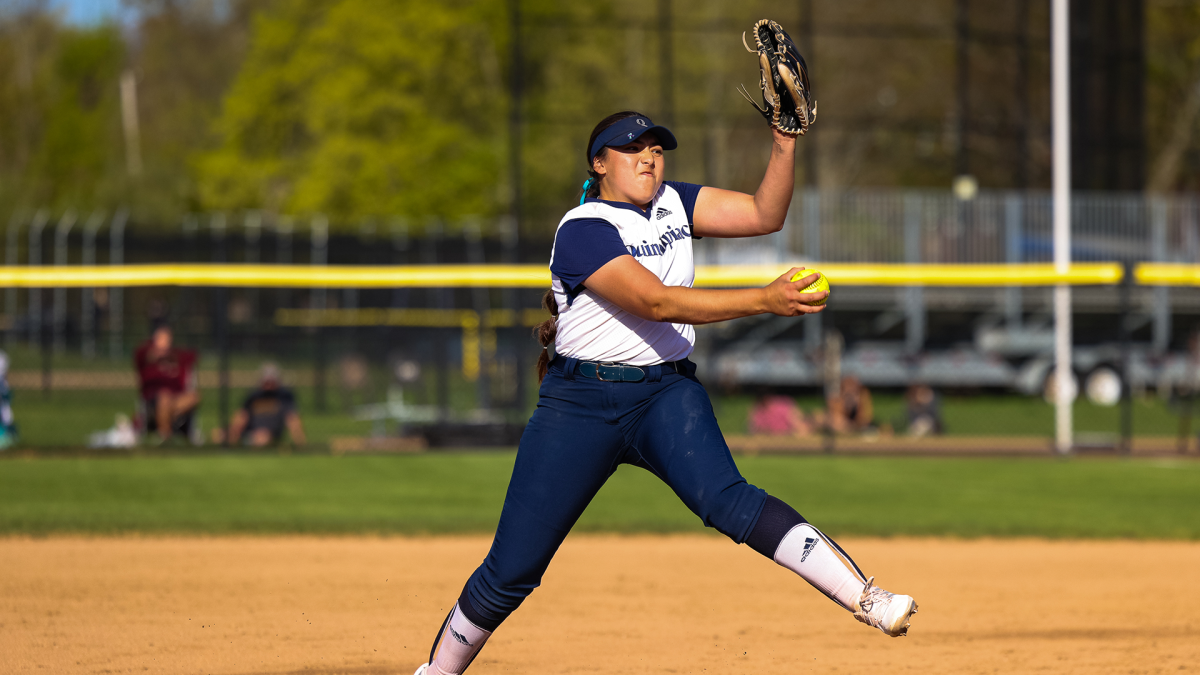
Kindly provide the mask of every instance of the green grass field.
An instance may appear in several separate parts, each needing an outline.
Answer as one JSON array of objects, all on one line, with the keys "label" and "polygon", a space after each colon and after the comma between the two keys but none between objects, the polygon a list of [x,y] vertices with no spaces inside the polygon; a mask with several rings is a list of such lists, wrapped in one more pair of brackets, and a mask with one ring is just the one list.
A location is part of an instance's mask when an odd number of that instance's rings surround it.
[{"label": "green grass field", "polygon": [[[458,452],[406,456],[216,455],[98,459],[13,459],[0,461],[0,533],[11,535],[153,533],[222,534],[234,533],[429,534],[491,531],[495,527],[514,456],[511,452]],[[1200,462],[1184,460],[807,457],[744,457],[737,460],[748,480],[783,498],[834,535],[916,535],[1200,539]],[[666,487],[645,471],[622,466],[584,515],[577,530],[615,532],[701,532],[703,528]]]},{"label": "green grass field", "polygon": [[[116,413],[132,414],[137,394],[131,390],[55,390],[46,394],[36,389],[21,389],[14,393],[13,407],[21,430],[21,444],[28,447],[79,447],[85,443],[89,433],[112,427]],[[943,393],[942,408],[947,435],[980,436],[1039,436],[1050,438],[1054,432],[1054,408],[1039,397],[992,393]],[[320,446],[336,436],[361,436],[373,433],[373,423],[354,420],[352,410],[358,404],[382,401],[386,387],[386,373],[381,369],[370,370],[370,384],[350,398],[339,390],[332,367],[328,375],[327,409],[319,412],[314,405],[314,393],[310,387],[296,387],[299,407],[311,442]],[[1137,436],[1173,436],[1180,427],[1176,411],[1155,396],[1141,396],[1133,402],[1133,431]],[[719,423],[726,434],[746,434],[747,416],[755,398],[744,394],[726,395],[713,388],[711,395]],[[1098,406],[1081,399],[1074,407],[1075,430],[1081,434],[1118,434],[1120,408]],[[874,392],[876,422],[903,429],[905,408],[903,395],[894,391]],[[454,370],[449,379],[449,405],[456,415],[468,415],[476,407],[476,386]],[[65,371],[117,371],[128,375],[128,361],[86,360],[71,352],[55,357],[54,368]],[[36,371],[40,366],[40,354],[22,344],[9,349],[13,370]],[[205,389],[199,415],[202,428],[209,430],[218,425],[218,395],[216,389]],[[406,388],[406,397],[411,403],[425,404],[433,402],[433,378],[431,370],[424,381]],[[254,371],[265,358],[257,355],[234,354],[231,368]],[[530,370],[528,386],[529,403],[527,412],[510,411],[511,421],[524,421],[536,400],[536,385]],[[825,407],[821,397],[809,395],[795,399],[804,411]],[[238,407],[248,391],[241,387],[230,390],[230,408]],[[209,353],[201,358],[201,369],[215,370],[215,357]],[[301,371],[312,367],[309,363],[284,363],[288,367]],[[384,431],[394,433],[394,425]]]},{"label": "green grass field", "polygon": [[[1015,394],[943,394],[943,416],[947,434],[973,436],[1054,436],[1055,409],[1038,397],[1028,397]],[[1180,417],[1164,401],[1152,396],[1136,398],[1133,402],[1133,432],[1139,436],[1173,436],[1177,431]],[[1098,406],[1082,399],[1074,405],[1074,425],[1077,433],[1119,434],[1119,408]],[[754,400],[747,396],[713,396],[713,403],[723,430],[727,433],[745,433],[747,415]],[[899,429],[904,425],[905,403],[902,394],[884,392],[873,395],[876,423],[892,423]],[[804,410],[808,411],[825,406],[821,398],[813,396],[797,398],[797,404]]]},{"label": "green grass field", "polygon": [[[17,391],[14,401],[14,409],[21,431],[23,445],[31,447],[78,447],[84,444],[89,433],[111,427],[117,412],[132,414],[135,402],[135,392],[113,391],[63,390],[44,395],[39,391]],[[944,400],[943,411],[948,434],[972,436],[1053,436],[1054,410],[1040,399],[1011,395],[948,395]],[[359,436],[372,434],[372,423],[354,420],[336,391],[329,391],[329,410],[315,410],[311,388],[298,388],[299,407],[311,442],[322,445],[337,436]],[[1178,428],[1178,417],[1163,403],[1154,397],[1134,401],[1134,430],[1136,435],[1173,436]],[[746,434],[746,418],[754,399],[747,396],[713,396],[713,403],[721,427],[728,434]],[[1075,405],[1076,430],[1080,433],[1117,433],[1119,409],[1098,407],[1085,401]],[[880,394],[875,397],[879,422],[902,421],[904,409],[903,397],[895,394]],[[201,426],[207,430],[217,426],[217,391],[205,388],[200,413]],[[460,410],[469,409],[473,401],[469,387],[456,382]],[[803,409],[810,410],[822,404],[816,396],[797,399]],[[239,405],[247,392],[236,388],[230,395],[231,409]]]},{"label": "green grass field", "polygon": [[[19,392],[14,402],[14,411],[20,430],[22,446],[76,448],[84,445],[90,433],[112,427],[117,413],[132,415],[136,402],[136,394],[132,392],[113,391],[66,390],[51,392],[48,397],[39,392]],[[302,390],[298,392],[301,413],[310,442],[324,445],[331,438],[339,436],[364,436],[372,433],[372,422],[358,421],[343,408],[335,396],[330,395],[330,410],[320,413],[314,408],[310,391]],[[199,417],[201,426],[206,432],[218,426],[217,390],[205,389],[201,392],[203,399]],[[237,389],[230,393],[230,411],[240,406],[246,391]]]}]

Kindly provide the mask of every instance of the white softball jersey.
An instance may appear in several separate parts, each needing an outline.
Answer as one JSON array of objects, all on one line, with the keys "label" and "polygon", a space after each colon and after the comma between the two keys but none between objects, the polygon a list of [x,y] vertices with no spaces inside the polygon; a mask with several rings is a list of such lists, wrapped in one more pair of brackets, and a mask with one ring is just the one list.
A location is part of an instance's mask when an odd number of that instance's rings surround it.
[{"label": "white softball jersey", "polygon": [[557,354],[587,361],[616,362],[642,366],[683,359],[692,352],[696,333],[692,325],[648,321],[629,313],[587,289],[583,282],[602,266],[620,255],[630,255],[668,286],[693,286],[695,270],[692,243],[692,219],[699,185],[665,181],[646,210],[628,203],[591,199],[566,213],[558,226],[551,258],[552,287],[559,310],[555,347]]}]

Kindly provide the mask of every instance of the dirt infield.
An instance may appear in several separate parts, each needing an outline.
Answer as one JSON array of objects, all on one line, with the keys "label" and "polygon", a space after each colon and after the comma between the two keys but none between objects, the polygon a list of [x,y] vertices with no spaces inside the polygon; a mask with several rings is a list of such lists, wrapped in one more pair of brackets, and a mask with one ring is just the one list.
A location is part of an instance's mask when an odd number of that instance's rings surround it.
[{"label": "dirt infield", "polygon": [[[501,628],[472,668],[471,673],[1017,673],[1179,673],[1200,670],[1200,628],[1189,574],[1200,568],[1200,543],[901,540],[854,540],[841,542],[886,588],[913,593],[921,607],[908,638],[889,639],[866,627],[790,574],[747,549],[715,537],[581,536],[568,539],[538,592]],[[408,673],[425,660],[433,633],[469,573],[487,551],[488,538],[116,538],[0,539],[0,671],[7,673]]]}]

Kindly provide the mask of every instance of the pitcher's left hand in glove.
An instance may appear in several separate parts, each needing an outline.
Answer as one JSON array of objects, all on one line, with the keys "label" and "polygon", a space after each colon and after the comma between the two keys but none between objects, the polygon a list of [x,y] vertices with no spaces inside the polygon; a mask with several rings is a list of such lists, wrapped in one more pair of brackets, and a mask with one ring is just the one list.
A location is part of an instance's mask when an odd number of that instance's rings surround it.
[{"label": "pitcher's left hand in glove", "polygon": [[747,50],[759,56],[760,82],[765,107],[760,107],[750,96],[743,86],[738,90],[770,123],[771,127],[792,135],[804,135],[815,120],[817,109],[809,81],[806,63],[790,37],[776,21],[763,19],[753,26],[757,49],[750,49],[743,32],[743,43]]}]

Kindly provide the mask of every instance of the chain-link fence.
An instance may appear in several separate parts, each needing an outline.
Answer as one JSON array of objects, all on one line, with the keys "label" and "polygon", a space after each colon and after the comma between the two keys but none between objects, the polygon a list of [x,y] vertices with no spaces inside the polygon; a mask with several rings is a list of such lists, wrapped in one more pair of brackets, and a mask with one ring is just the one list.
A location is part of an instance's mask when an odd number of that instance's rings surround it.
[{"label": "chain-link fence", "polygon": [[[327,221],[320,215],[305,218],[258,213],[198,214],[181,217],[176,226],[127,227],[127,213],[39,211],[13,215],[5,233],[3,259],[8,266],[187,262],[382,265],[547,263],[552,240],[513,237],[512,219],[411,222],[403,219],[364,221],[356,232],[330,233]],[[946,193],[919,191],[797,191],[783,232],[746,240],[704,239],[696,243],[698,264],[783,264],[796,261],[906,263],[1018,263],[1051,261],[1051,199],[1044,193],[984,192],[967,201]],[[95,288],[46,290],[6,288],[1,322],[7,345],[51,343],[55,353],[76,352],[87,358],[99,354],[121,359],[153,321],[170,321],[208,345],[216,328],[212,293],[188,288]],[[1200,202],[1195,195],[1154,197],[1137,194],[1079,194],[1073,203],[1072,256],[1075,261],[1200,262]],[[287,350],[288,331],[274,325],[277,311],[292,308],[409,308],[476,311],[537,309],[537,292],[508,289],[250,289],[230,291],[228,317],[237,351],[276,340],[273,350]]]},{"label": "chain-link fence", "polygon": [[[743,240],[706,240],[697,244],[701,261],[711,264],[742,264],[804,260],[830,262],[928,263],[1019,263],[1052,261],[1052,199],[1047,192],[982,192],[972,199],[962,200],[949,193],[920,191],[870,191],[836,192],[803,191],[796,194],[784,231],[766,238]],[[1141,194],[1081,193],[1073,196],[1072,255],[1073,261],[1200,262],[1200,202],[1196,195],[1148,196]]]},{"label": "chain-link fence", "polygon": [[[538,288],[206,288],[184,287],[5,289],[2,296],[5,347],[11,355],[10,383],[19,390],[42,390],[46,396],[79,396],[78,410],[132,408],[136,383],[129,357],[156,323],[171,324],[178,344],[200,352],[196,385],[208,392],[209,427],[224,426],[264,362],[279,363],[315,419],[327,419],[330,434],[387,430],[407,422],[467,421],[497,424],[520,422],[533,403],[532,365],[539,352],[529,330],[544,318]],[[400,219],[366,221],[354,232],[330,233],[324,217],[284,217],[257,212],[191,215],[153,229],[128,223],[126,213],[40,211],[13,215],[3,239],[7,266],[217,262],[237,264],[350,265],[547,264],[551,241],[512,237],[511,220],[407,221]],[[786,228],[776,235],[748,240],[697,240],[697,264],[785,264],[794,262],[963,263],[1044,262],[1050,260],[1050,199],[1046,194],[983,192],[966,201],[947,194],[917,191],[800,191],[795,196]],[[822,343],[822,327],[838,326],[852,356],[900,322],[909,327],[895,347],[898,376],[875,385],[903,386],[906,363],[943,332],[1000,331],[990,313],[1015,319],[1003,325],[1004,337],[1040,336],[1036,309],[1022,325],[1022,309],[1039,298],[1037,289],[994,289],[970,301],[983,307],[965,313],[963,301],[931,320],[943,300],[915,288],[885,292],[843,287],[840,306],[828,317],[804,322],[804,337],[793,358],[803,360]],[[1200,203],[1194,195],[1170,197],[1082,194],[1074,201],[1073,256],[1076,261],[1200,261]],[[1172,328],[1174,316],[1195,306],[1192,289],[1146,288],[1136,308],[1149,324],[1148,358],[1186,350],[1187,326]],[[718,364],[723,349],[736,354],[756,332],[750,321],[748,331],[701,332],[702,354]],[[303,317],[311,310],[335,310],[332,320],[314,324]],[[968,369],[952,365],[950,372],[969,386]],[[978,386],[1000,386],[1020,378],[1010,375]],[[815,376],[788,381],[801,387],[821,381]],[[995,357],[979,353],[978,363],[992,363]],[[882,374],[877,358],[868,374]],[[946,351],[947,364],[962,358]]]}]

